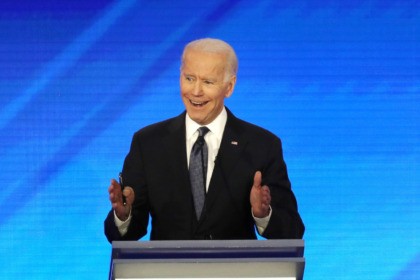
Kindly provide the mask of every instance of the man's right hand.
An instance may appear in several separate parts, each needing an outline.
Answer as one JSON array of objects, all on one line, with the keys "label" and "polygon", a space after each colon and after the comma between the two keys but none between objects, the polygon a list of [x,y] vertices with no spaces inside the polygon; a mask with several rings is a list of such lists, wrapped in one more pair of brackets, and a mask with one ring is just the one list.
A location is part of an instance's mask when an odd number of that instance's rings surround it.
[{"label": "man's right hand", "polygon": [[[133,203],[135,198],[134,190],[128,186],[124,187],[124,191],[122,193],[120,184],[113,178],[110,185],[108,189],[109,195],[109,199],[111,203],[113,209],[118,218],[122,221],[125,221],[129,216],[131,209]],[[122,195],[124,195],[126,199],[126,203],[124,206],[123,202]]]}]

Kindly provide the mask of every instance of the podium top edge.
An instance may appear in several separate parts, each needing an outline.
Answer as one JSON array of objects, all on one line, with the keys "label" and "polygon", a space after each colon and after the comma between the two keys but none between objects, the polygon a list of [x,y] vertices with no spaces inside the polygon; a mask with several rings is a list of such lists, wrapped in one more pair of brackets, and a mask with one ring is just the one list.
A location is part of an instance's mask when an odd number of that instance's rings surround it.
[{"label": "podium top edge", "polygon": [[274,240],[191,240],[161,241],[112,241],[112,249],[125,249],[132,248],[130,249],[141,248],[148,249],[157,248],[205,248],[251,248],[249,247],[258,248],[285,248],[296,247],[294,248],[304,247],[304,240],[300,239],[283,239],[281,240],[278,239]]}]

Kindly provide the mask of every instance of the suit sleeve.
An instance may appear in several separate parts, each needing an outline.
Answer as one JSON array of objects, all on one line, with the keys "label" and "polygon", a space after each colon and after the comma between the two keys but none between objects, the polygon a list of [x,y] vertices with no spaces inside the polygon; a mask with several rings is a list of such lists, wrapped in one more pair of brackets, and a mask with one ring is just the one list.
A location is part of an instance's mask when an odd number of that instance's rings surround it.
[{"label": "suit sleeve", "polygon": [[269,186],[272,199],[271,204],[272,212],[270,220],[263,234],[264,237],[268,239],[302,239],[305,229],[305,228],[301,218],[298,212],[298,208],[295,196],[292,191],[290,182],[288,176],[286,165],[284,161],[281,140],[276,136],[269,147],[267,156],[268,160],[262,170],[263,180],[263,185]]},{"label": "suit sleeve", "polygon": [[145,178],[143,164],[144,160],[142,156],[140,142],[140,137],[139,133],[136,133],[133,138],[129,152],[124,161],[123,174],[125,185],[133,188],[135,193],[135,200],[132,206],[132,218],[126,234],[122,236],[115,224],[113,210],[110,211],[104,223],[105,234],[109,242],[121,240],[137,240],[144,236],[147,232],[147,229],[149,217],[149,205],[147,197],[147,186]]}]

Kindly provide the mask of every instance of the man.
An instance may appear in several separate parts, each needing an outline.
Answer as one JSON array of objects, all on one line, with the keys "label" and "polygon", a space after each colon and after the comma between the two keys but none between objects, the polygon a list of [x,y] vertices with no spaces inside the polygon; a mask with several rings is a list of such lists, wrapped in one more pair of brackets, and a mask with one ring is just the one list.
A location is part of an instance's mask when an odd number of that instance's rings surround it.
[{"label": "man", "polygon": [[[238,64],[235,52],[226,42],[215,39],[201,39],[189,43],[183,51],[180,73],[180,94],[187,111],[176,117],[144,128],[134,134],[130,150],[125,160],[122,173],[125,187],[122,193],[120,184],[112,180],[108,190],[112,208],[105,221],[105,233],[109,241],[120,240],[137,240],[146,234],[150,213],[151,221],[151,240],[233,239],[256,239],[255,228],[259,234],[267,238],[286,239],[303,238],[304,226],[298,213],[296,200],[291,188],[283,158],[280,139],[268,131],[238,119],[224,106],[224,99],[231,96],[235,87]],[[124,194],[126,203],[122,203]]]}]

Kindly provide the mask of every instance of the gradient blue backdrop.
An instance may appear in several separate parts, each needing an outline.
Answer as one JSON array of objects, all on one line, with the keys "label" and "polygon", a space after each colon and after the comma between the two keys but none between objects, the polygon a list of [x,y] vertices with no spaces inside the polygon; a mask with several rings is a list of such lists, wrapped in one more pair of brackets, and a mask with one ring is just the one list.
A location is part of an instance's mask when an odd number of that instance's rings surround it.
[{"label": "gradient blue backdrop", "polygon": [[178,87],[179,57],[185,42],[201,37],[217,37],[230,42],[237,52],[240,64],[237,88],[226,104],[237,116],[267,128],[282,138],[290,177],[307,230],[305,236],[307,261],[305,279],[356,279],[418,279],[420,263],[420,114],[420,5],[418,1],[278,1],[274,0],[250,1],[79,1],[1,1],[0,6],[0,164],[1,170],[0,213],[0,279],[105,279],[108,274],[111,247],[103,234],[103,221],[110,207],[106,193],[110,178],[117,176],[134,132],[145,125],[179,114],[183,109]]}]

